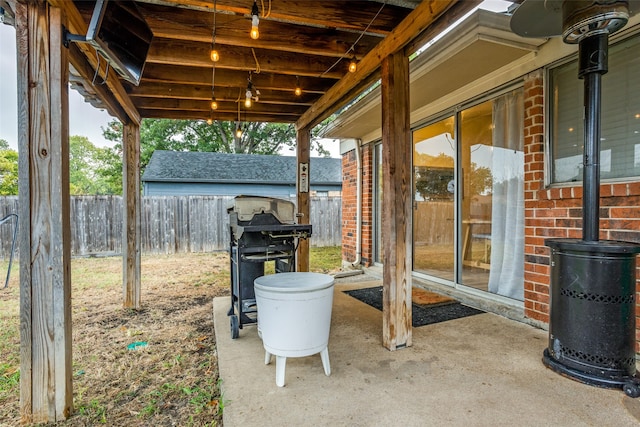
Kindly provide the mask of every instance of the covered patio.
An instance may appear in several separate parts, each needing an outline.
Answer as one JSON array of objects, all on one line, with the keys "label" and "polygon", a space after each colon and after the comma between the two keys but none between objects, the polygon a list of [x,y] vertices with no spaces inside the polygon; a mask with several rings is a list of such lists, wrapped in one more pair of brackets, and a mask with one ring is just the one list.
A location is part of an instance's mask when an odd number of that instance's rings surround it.
[{"label": "covered patio", "polygon": [[[264,367],[260,341],[251,327],[233,342],[228,334],[228,298],[216,299],[213,306],[227,425],[340,425],[509,424],[637,425],[639,407],[619,392],[596,389],[560,378],[539,363],[546,342],[546,332],[490,314],[414,329],[411,325],[412,253],[411,154],[409,57],[474,7],[481,1],[433,0],[278,2],[217,0],[140,0],[136,2],[153,36],[139,86],[113,72],[90,45],[72,40],[87,33],[94,2],[51,0],[0,0],[4,22],[16,27],[19,77],[17,84],[19,105],[21,300],[21,412],[24,422],[56,422],[73,415],[69,209],[68,93],[70,73],[95,104],[107,109],[123,123],[123,307],[139,310],[142,297],[140,263],[140,123],[143,118],[218,120],[275,122],[295,124],[297,135],[297,216],[299,224],[309,223],[309,191],[305,184],[310,159],[311,129],[380,80],[381,94],[383,180],[382,229],[383,270],[375,283],[383,285],[383,310],[379,312],[342,294],[345,284],[336,289],[329,351],[333,368],[332,377],[324,377],[317,358],[292,359],[288,365],[288,386],[281,390],[274,385],[274,366]],[[309,270],[309,242],[304,240],[297,249],[297,271]],[[261,37],[249,37],[249,23],[259,16]]]},{"label": "covered patio", "polygon": [[241,426],[274,425],[311,425],[352,426],[392,425],[415,426],[435,425],[502,426],[512,425],[531,426],[636,426],[640,421],[640,403],[617,390],[596,388],[560,377],[541,363],[542,352],[549,342],[545,331],[489,313],[413,328],[414,343],[412,348],[390,354],[381,344],[380,330],[382,323],[380,311],[344,293],[345,290],[382,285],[381,281],[369,276],[356,281],[336,280],[329,350],[332,375],[325,376],[319,355],[287,359],[285,388],[276,387],[274,363],[263,365],[264,351],[255,327],[246,327],[236,341],[230,338],[227,319],[228,297],[214,298],[213,308],[225,425]]},{"label": "covered patio", "polygon": [[[147,0],[135,2],[30,1],[0,0],[3,23],[16,27],[18,78],[18,124],[20,220],[21,318],[21,411],[24,423],[62,421],[73,414],[70,260],[68,93],[70,79],[97,106],[105,108],[123,123],[123,307],[139,310],[142,299],[140,273],[140,122],[144,118],[231,120],[240,124],[251,121],[294,123],[297,134],[297,215],[301,224],[309,223],[309,189],[303,184],[310,159],[311,129],[380,79],[382,88],[385,158],[385,232],[384,307],[382,319],[383,346],[390,350],[411,346],[411,242],[411,206],[408,200],[410,175],[409,88],[409,56],[481,1],[425,1],[297,2],[205,0]],[[105,12],[111,3],[120,12],[137,5],[133,20],[114,14],[106,33],[94,32],[93,41],[122,31],[134,34],[150,44],[143,58],[136,54],[133,62],[146,61],[129,69],[111,48],[87,42],[96,26],[91,24],[96,11]],[[309,270],[309,243],[303,240],[297,250],[297,271]],[[260,22],[261,36],[248,32]]]}]

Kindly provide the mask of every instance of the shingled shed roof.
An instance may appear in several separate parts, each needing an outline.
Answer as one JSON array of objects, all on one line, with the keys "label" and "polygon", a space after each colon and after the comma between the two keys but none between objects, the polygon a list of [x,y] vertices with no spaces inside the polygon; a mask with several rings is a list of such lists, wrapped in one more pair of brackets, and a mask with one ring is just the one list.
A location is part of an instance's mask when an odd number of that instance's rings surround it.
[{"label": "shingled shed roof", "polygon": [[[159,150],[154,152],[142,178],[143,182],[170,182],[249,183],[296,184],[296,157],[286,156],[247,154],[235,154],[204,152],[180,152]],[[341,174],[341,159],[331,158],[312,158],[310,162],[310,184],[323,184],[340,185],[342,181]]]}]

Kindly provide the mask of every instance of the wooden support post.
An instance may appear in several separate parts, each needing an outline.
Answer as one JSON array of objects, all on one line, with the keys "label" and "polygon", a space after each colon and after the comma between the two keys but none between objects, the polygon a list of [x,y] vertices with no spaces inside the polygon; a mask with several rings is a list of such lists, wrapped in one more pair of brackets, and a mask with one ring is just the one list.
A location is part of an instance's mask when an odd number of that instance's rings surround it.
[{"label": "wooden support post", "polygon": [[71,326],[70,221],[68,115],[68,65],[67,52],[62,43],[63,15],[59,9],[50,7],[46,2],[15,2],[18,75],[18,117],[20,236],[20,330],[21,341],[20,410],[23,423],[46,423],[67,419],[73,410]]},{"label": "wooden support post", "polygon": [[123,307],[128,308],[139,309],[141,296],[141,218],[140,165],[140,126],[131,122],[123,126],[123,199],[124,203],[123,224]]},{"label": "wooden support post", "polygon": [[[310,200],[309,196],[310,186],[310,154],[311,132],[310,128],[306,127],[298,130],[297,135],[297,183],[296,187],[297,191],[297,207],[299,216],[298,219],[299,224],[310,224]],[[298,246],[296,261],[297,263],[297,271],[305,272],[309,272],[309,251],[310,243],[308,239],[301,239]]]},{"label": "wooden support post", "polygon": [[411,279],[412,261],[411,162],[412,147],[410,129],[409,80],[409,60],[401,51],[382,59],[382,84],[381,88],[382,108],[383,191],[382,212],[383,276],[383,345],[389,349],[394,350],[411,345],[412,337]]}]

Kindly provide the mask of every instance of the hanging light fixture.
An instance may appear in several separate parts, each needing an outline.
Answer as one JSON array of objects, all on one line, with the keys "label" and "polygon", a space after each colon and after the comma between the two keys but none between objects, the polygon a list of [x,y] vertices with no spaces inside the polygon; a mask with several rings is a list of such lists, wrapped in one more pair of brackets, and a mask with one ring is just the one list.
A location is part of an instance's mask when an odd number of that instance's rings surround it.
[{"label": "hanging light fixture", "polygon": [[239,98],[237,103],[238,105],[238,113],[236,125],[235,135],[238,139],[242,137],[242,129],[240,121],[240,100]]},{"label": "hanging light fixture", "polygon": [[206,122],[207,122],[208,125],[212,125],[213,121],[214,120],[210,117],[211,118],[208,118]]},{"label": "hanging light fixture", "polygon": [[253,84],[251,76],[251,72],[249,72],[248,81],[247,87],[245,93],[245,99],[244,104],[246,108],[250,108],[255,100],[256,103],[259,99],[260,91]]},{"label": "hanging light fixture", "polygon": [[215,95],[215,62],[213,63],[212,72],[212,96],[210,106],[212,111],[213,110],[217,110],[218,106],[218,104]]},{"label": "hanging light fixture", "polygon": [[349,64],[348,69],[350,73],[355,73],[357,70],[357,60],[355,54],[355,52]]},{"label": "hanging light fixture", "polygon": [[244,104],[246,108],[251,108],[252,104],[252,96],[253,96],[252,92],[252,88],[251,81],[249,81],[245,94],[245,100]]},{"label": "hanging light fixture", "polygon": [[218,104],[215,95],[215,71],[216,63],[219,59],[219,55],[217,50],[215,48],[216,26],[216,18],[217,10],[216,12],[217,4],[217,0],[214,0],[214,8],[213,12],[214,14],[212,36],[212,49],[210,55],[212,62],[213,60],[212,75],[212,84],[211,82],[212,90],[212,96],[210,106],[211,110],[218,110]]},{"label": "hanging light fixture", "polygon": [[257,2],[258,1],[254,0],[254,4],[251,11],[252,22],[251,24],[250,37],[255,40],[259,38],[259,32],[258,28],[259,22],[259,11],[258,7]]},{"label": "hanging light fixture", "polygon": [[302,90],[300,86],[299,78],[300,77],[296,76],[296,86],[294,92],[296,96],[300,96],[302,94]]},{"label": "hanging light fixture", "polygon": [[211,51],[210,57],[213,62],[218,62],[219,60],[219,54],[218,52],[215,48],[215,42]]},{"label": "hanging light fixture", "polygon": [[216,49],[215,43],[216,37],[216,17],[217,13],[216,12],[217,0],[214,0],[214,7],[213,11],[214,15],[213,25],[212,36],[212,47],[210,53],[210,58],[213,63],[218,62],[220,58],[219,53]]}]

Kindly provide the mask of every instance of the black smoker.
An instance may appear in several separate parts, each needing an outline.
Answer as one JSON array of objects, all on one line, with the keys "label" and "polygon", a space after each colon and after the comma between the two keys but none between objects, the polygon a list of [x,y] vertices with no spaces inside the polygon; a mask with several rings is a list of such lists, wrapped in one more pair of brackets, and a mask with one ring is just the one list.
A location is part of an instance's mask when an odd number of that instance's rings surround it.
[{"label": "black smoker", "polygon": [[237,339],[244,324],[254,324],[257,320],[257,313],[254,288],[254,280],[264,274],[266,261],[275,261],[275,273],[295,271],[295,255],[298,239],[311,237],[312,227],[308,224],[295,224],[295,205],[290,201],[268,197],[254,196],[236,196],[228,209],[230,225],[230,248],[231,306],[229,311],[231,335],[232,339]]},{"label": "black smoker", "polygon": [[636,377],[635,342],[635,318],[636,254],[640,252],[640,245],[632,242],[599,240],[599,219],[601,83],[602,77],[608,70],[608,35],[625,26],[629,15],[629,2],[612,0],[588,1],[548,1],[534,4],[529,0],[530,8],[538,8],[538,16],[530,9],[517,10],[512,19],[512,29],[522,35],[544,35],[531,33],[531,26],[554,20],[543,15],[561,13],[563,38],[566,43],[579,43],[579,78],[584,79],[584,113],[583,232],[583,239],[546,239],[545,244],[551,248],[551,279],[549,345],[543,355],[543,363],[556,372],[594,386],[623,389],[630,397],[640,397],[640,382]]}]

